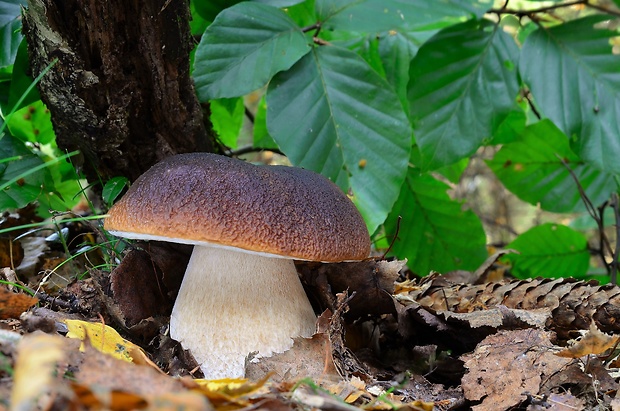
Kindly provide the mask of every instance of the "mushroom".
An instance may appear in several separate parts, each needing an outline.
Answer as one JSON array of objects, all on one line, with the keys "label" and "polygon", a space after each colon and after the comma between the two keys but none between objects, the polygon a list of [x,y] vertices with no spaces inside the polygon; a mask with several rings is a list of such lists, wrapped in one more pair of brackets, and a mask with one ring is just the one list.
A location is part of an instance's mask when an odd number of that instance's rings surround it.
[{"label": "mushroom", "polygon": [[346,195],[333,183],[321,175],[299,168],[283,166],[257,166],[243,161],[208,153],[192,153],[172,156],[157,164],[137,179],[122,199],[109,210],[104,226],[111,234],[122,237],[193,244],[194,248],[170,318],[170,335],[192,353],[207,378],[230,378],[244,376],[246,359],[252,352],[263,358],[290,349],[296,336],[309,337],[315,332],[316,316],[300,282],[293,260],[332,262],[366,259],[370,250],[369,235],[361,215]]}]

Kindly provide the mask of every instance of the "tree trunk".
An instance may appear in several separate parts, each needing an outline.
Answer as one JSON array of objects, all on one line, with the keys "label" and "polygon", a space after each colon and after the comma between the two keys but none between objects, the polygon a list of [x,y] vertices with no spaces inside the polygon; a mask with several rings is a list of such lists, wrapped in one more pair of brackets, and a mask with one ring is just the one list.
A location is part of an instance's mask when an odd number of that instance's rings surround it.
[{"label": "tree trunk", "polygon": [[189,74],[189,54],[192,47],[192,39],[189,26],[189,6],[187,1],[153,0],[29,0],[29,8],[24,14],[24,33],[27,39],[33,75],[37,76],[56,59],[55,64],[38,85],[41,97],[51,112],[58,145],[62,149],[82,151],[78,161],[90,181],[122,175],[134,180],[156,162],[172,154],[197,151],[212,151],[212,141],[208,135]]}]

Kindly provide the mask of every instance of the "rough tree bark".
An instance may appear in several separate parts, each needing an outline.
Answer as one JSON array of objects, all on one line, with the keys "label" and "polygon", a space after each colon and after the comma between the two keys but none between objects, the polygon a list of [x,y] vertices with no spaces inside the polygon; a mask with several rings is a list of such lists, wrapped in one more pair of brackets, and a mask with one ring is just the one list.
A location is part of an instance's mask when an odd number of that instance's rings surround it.
[{"label": "rough tree bark", "polygon": [[79,149],[83,155],[77,161],[82,163],[87,178],[92,181],[123,175],[133,181],[154,163],[172,154],[197,151],[212,151],[212,141],[206,132],[201,110],[189,74],[189,55],[192,45],[189,23],[189,1],[151,0],[142,1],[132,0],[29,0],[23,23],[28,44],[33,76],[38,76],[53,60],[58,60],[38,85],[42,99],[50,109],[59,147],[69,150]]}]

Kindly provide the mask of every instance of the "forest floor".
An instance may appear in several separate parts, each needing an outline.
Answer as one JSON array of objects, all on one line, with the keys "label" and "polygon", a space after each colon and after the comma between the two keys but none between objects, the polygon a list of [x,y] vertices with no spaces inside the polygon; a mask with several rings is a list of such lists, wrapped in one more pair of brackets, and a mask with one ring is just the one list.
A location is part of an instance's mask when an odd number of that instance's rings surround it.
[{"label": "forest floor", "polygon": [[[83,248],[84,238],[102,245],[101,234],[92,223],[58,223],[63,241],[49,232],[18,230],[0,240],[0,410],[128,410],[139,409],[166,410],[356,410],[620,410],[619,381],[620,288],[564,279],[515,280],[506,278],[495,254],[475,272],[452,272],[414,279],[401,261],[378,258],[356,263],[296,263],[300,277],[317,313],[317,333],[311,338],[297,338],[289,351],[246,364],[246,379],[204,380],[194,359],[168,336],[169,315],[191,249],[156,242],[126,245],[122,261],[105,259],[104,247]],[[26,209],[18,216],[3,215],[0,228],[18,227],[34,220]],[[80,257],[66,259],[67,251]]]}]

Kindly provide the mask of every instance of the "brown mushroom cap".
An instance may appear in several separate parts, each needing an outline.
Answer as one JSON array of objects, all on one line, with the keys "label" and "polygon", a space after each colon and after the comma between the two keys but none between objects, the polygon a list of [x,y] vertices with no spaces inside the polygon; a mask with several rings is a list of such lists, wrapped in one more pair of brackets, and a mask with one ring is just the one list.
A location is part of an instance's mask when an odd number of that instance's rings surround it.
[{"label": "brown mushroom cap", "polygon": [[106,230],[122,234],[135,233],[132,238],[157,237],[164,240],[215,244],[298,259],[329,262],[365,259],[371,250],[369,236],[365,223],[355,206],[337,186],[323,176],[304,169],[282,166],[256,166],[243,161],[208,153],[192,153],[172,156],[157,164],[137,179],[120,201],[111,208],[104,225]]}]

